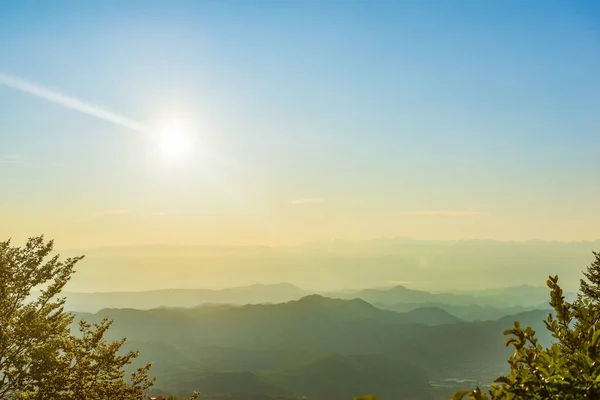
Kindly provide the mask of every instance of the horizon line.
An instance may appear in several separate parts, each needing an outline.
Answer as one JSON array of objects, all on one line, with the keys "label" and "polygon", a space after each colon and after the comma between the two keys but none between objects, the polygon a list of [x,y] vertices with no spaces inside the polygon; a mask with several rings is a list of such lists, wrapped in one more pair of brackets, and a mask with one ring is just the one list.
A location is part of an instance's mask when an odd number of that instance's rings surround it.
[{"label": "horizon line", "polygon": [[321,244],[333,244],[341,242],[347,244],[359,244],[379,240],[405,240],[417,242],[442,243],[471,242],[518,243],[524,244],[534,242],[571,244],[578,243],[591,243],[600,242],[600,238],[590,239],[568,240],[544,239],[524,239],[520,240],[512,239],[485,239],[481,238],[459,239],[419,239],[411,237],[398,236],[396,237],[375,237],[367,239],[352,240],[348,239],[336,239],[316,241],[309,241],[292,244],[283,244],[279,245],[267,244],[187,244],[165,243],[149,243],[127,244],[106,244],[95,246],[84,246],[66,247],[62,250],[96,249],[115,248],[150,247],[175,247],[198,248],[290,248]]}]

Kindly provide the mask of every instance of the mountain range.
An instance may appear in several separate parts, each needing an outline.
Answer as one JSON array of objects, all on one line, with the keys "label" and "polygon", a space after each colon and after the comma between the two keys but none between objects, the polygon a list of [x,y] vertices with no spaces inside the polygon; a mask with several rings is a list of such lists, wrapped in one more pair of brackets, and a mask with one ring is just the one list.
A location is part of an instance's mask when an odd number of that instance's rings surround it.
[{"label": "mountain range", "polygon": [[[128,309],[104,309],[96,313],[77,313],[77,318],[95,322],[105,317],[115,321],[108,338],[128,337],[128,348],[139,348],[142,354],[140,362],[153,361],[159,380],[156,392],[183,394],[193,388],[201,390],[208,396],[238,395],[242,393],[260,393],[266,396],[303,396],[317,400],[347,400],[350,396],[373,392],[391,398],[434,399],[445,389],[436,388],[430,383],[447,378],[468,377],[486,384],[506,369],[506,361],[511,351],[505,347],[502,332],[518,320],[540,332],[542,343],[549,343],[550,339],[542,329],[547,310],[535,310],[484,322],[465,322],[437,307],[418,308],[406,313],[380,309],[361,299],[344,300],[310,294],[297,300],[277,304],[233,305],[207,305],[190,308],[140,310]],[[219,386],[222,381],[230,382],[228,387]]]},{"label": "mountain range", "polygon": [[[548,308],[548,289],[543,287],[527,286],[511,287],[484,292],[456,293],[449,292],[437,293],[411,289],[401,285],[388,288],[378,288],[350,291],[330,292],[320,293],[324,296],[343,299],[361,299],[383,309],[401,312],[406,312],[420,308],[438,308],[463,320],[489,320],[499,318],[503,316],[536,309]],[[267,285],[256,284],[249,286],[214,290],[208,289],[172,289],[130,292],[81,293],[68,291],[66,308],[71,311],[86,312],[96,312],[105,308],[131,308],[145,310],[157,308],[192,307],[209,304],[243,305],[248,304],[281,303],[299,299],[314,293],[288,283]],[[571,292],[565,294],[568,299],[573,299],[576,294]]]}]

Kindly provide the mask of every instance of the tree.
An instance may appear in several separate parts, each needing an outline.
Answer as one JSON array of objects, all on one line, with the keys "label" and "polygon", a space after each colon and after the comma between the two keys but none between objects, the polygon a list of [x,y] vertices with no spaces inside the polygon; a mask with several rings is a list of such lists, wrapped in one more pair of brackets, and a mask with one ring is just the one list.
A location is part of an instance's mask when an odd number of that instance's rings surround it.
[{"label": "tree", "polygon": [[514,345],[515,352],[509,359],[510,371],[508,375],[497,378],[487,394],[478,389],[460,391],[452,398],[458,400],[466,397],[471,400],[508,399],[595,399],[600,397],[600,253],[594,253],[596,259],[584,274],[588,280],[581,279],[580,292],[576,301],[572,303],[566,302],[562,290],[558,283],[558,276],[549,277],[547,284],[551,292],[550,304],[554,310],[555,317],[550,313],[545,322],[546,329],[550,331],[555,340],[549,348],[544,348],[539,344],[534,331],[529,327],[523,329],[518,322],[504,334],[513,336],[506,340],[506,345]]},{"label": "tree", "polygon": [[112,324],[108,320],[92,325],[82,321],[79,325],[79,336],[72,335],[70,331],[74,316],[64,310],[65,297],[58,297],[74,272],[74,266],[84,257],[77,257],[60,260],[58,254],[48,259],[53,249],[53,241],[46,242],[42,236],[29,239],[23,248],[12,246],[10,241],[0,242],[0,399],[112,399],[139,400],[147,397],[154,380],[148,377],[150,364],[138,368],[128,379],[123,369],[137,357],[137,352],[122,354],[121,349],[125,339],[108,343],[103,337]]},{"label": "tree", "polygon": [[580,291],[578,299],[586,298],[595,303],[600,303],[600,252],[593,252],[595,259],[587,268],[587,272],[583,272],[586,279],[580,279]]}]

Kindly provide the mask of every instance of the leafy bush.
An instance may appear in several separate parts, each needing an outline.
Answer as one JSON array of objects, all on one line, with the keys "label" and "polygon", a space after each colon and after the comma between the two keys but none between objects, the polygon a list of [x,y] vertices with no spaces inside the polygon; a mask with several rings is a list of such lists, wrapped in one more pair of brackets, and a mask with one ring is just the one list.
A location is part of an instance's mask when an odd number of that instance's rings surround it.
[{"label": "leafy bush", "polygon": [[584,274],[585,279],[581,279],[580,292],[576,301],[570,303],[566,301],[561,288],[558,283],[558,276],[550,276],[546,283],[550,290],[550,304],[554,310],[555,317],[550,313],[545,322],[546,327],[556,341],[547,348],[543,348],[538,342],[535,331],[528,327],[524,329],[516,321],[513,328],[504,332],[511,337],[506,340],[506,345],[514,346],[514,353],[508,360],[511,369],[508,375],[497,378],[487,394],[479,389],[459,391],[452,399],[459,400],[466,397],[470,400],[513,399],[600,399],[600,253],[594,253],[595,259]]}]

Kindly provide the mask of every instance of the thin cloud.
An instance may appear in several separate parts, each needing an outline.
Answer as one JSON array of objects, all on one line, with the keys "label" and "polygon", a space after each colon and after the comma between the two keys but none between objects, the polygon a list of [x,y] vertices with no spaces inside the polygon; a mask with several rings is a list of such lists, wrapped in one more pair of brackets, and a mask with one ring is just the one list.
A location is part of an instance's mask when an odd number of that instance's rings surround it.
[{"label": "thin cloud", "polygon": [[292,201],[291,203],[293,204],[297,204],[316,203],[320,203],[326,201],[322,198],[300,198],[302,199],[297,199]]},{"label": "thin cloud", "polygon": [[452,216],[480,216],[486,214],[479,211],[459,211],[437,210],[420,210],[418,211],[410,211],[404,212],[401,214],[410,215],[431,215]]},{"label": "thin cloud", "polygon": [[156,216],[165,216],[170,214],[166,212],[156,211],[151,213],[153,214],[151,215]]},{"label": "thin cloud", "polygon": [[133,120],[96,106],[51,90],[42,86],[19,78],[4,74],[0,72],[0,84],[5,86],[49,101],[105,121],[143,133],[148,133],[147,128]]},{"label": "thin cloud", "polygon": [[17,163],[21,162],[21,155],[17,154],[11,154],[3,153],[5,154],[0,154],[0,163]]},{"label": "thin cloud", "polygon": [[123,209],[106,209],[108,210],[103,210],[95,212],[96,215],[123,215],[128,213],[130,211]]}]

